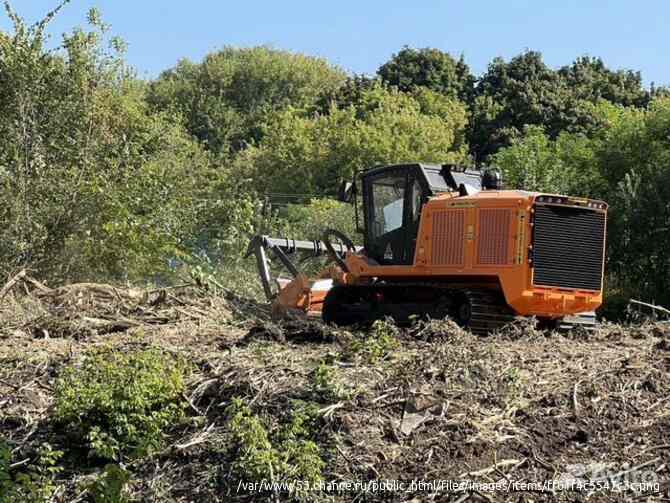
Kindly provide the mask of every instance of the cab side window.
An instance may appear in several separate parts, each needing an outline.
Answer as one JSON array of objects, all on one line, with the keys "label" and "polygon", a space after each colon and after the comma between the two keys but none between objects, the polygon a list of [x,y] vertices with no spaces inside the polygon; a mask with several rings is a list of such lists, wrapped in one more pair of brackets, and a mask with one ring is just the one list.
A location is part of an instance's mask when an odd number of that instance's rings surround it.
[{"label": "cab side window", "polygon": [[403,224],[403,218],[405,191],[405,176],[393,176],[395,177],[382,178],[373,182],[372,187],[374,206],[372,237],[376,238],[400,228]]}]

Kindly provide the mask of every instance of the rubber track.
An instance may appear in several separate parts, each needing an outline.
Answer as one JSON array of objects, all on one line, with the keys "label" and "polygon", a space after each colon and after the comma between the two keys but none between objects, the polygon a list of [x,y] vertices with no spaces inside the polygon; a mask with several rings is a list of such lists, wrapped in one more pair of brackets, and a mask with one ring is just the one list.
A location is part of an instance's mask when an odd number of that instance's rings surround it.
[{"label": "rubber track", "polygon": [[517,319],[517,315],[506,303],[502,292],[491,290],[481,290],[465,290],[464,293],[470,303],[472,311],[470,320],[467,324],[467,328],[477,335],[485,335],[496,330]]},{"label": "rubber track", "polygon": [[[443,291],[452,297],[465,295],[470,303],[472,313],[470,321],[466,324],[466,328],[479,335],[485,335],[504,326],[517,318],[514,312],[506,303],[502,292],[490,289],[454,289],[443,284],[426,282],[408,283],[386,283],[364,287],[353,287],[357,288],[378,288],[382,290],[388,288],[429,288]],[[369,317],[367,321],[373,321]]]},{"label": "rubber track", "polygon": [[[507,305],[502,291],[491,289],[454,289],[439,283],[424,282],[410,283],[387,283],[376,285],[371,285],[366,288],[393,288],[397,287],[408,288],[432,288],[438,290],[443,290],[453,296],[465,295],[469,302],[472,310],[470,320],[465,327],[477,335],[485,335],[499,329],[516,320],[525,318],[517,314]],[[578,328],[588,331],[593,331],[597,326],[595,313],[584,313],[579,315],[567,316],[557,323],[556,328],[560,331],[569,331]],[[369,317],[367,321],[373,321]]]}]

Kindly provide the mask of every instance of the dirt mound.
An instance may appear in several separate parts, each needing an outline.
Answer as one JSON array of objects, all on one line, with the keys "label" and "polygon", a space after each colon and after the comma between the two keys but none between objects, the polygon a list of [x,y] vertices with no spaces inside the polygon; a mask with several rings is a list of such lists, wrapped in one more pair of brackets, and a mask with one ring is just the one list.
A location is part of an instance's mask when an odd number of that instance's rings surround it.
[{"label": "dirt mound", "polygon": [[264,340],[285,343],[290,341],[298,343],[315,342],[329,343],[335,341],[337,331],[334,329],[316,320],[296,318],[291,320],[274,322],[264,321],[257,322],[249,331],[247,335],[239,344],[246,344],[250,342]]}]

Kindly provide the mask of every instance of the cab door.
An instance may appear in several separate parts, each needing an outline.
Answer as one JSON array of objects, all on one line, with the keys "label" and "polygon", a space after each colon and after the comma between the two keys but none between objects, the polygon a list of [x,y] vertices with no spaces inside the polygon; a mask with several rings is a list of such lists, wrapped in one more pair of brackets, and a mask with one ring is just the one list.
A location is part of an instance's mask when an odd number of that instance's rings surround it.
[{"label": "cab door", "polygon": [[414,171],[406,168],[396,168],[377,173],[364,180],[366,229],[366,241],[365,246],[368,256],[382,265],[408,265],[413,263],[414,254],[419,224],[421,207],[425,199],[425,191],[420,178]]},{"label": "cab door", "polygon": [[404,263],[409,264],[413,264],[420,221],[423,206],[428,199],[428,190],[424,183],[423,179],[415,174],[410,174],[408,181],[406,208],[406,241],[405,248]]}]

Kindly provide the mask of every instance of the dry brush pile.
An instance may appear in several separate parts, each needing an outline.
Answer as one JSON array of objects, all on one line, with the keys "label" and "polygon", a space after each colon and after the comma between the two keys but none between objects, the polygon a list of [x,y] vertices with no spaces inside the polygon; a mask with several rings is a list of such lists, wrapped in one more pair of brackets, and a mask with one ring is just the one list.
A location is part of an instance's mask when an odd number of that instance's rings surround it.
[{"label": "dry brush pile", "polygon": [[[670,406],[670,326],[660,323],[632,326],[604,325],[595,333],[556,334],[536,330],[532,323],[518,324],[487,338],[478,338],[447,321],[421,322],[403,329],[382,321],[365,331],[346,331],[303,320],[270,321],[265,308],[220,289],[194,285],[158,290],[137,290],[90,284],[51,289],[24,276],[2,292],[0,340],[0,489],[18,498],[49,501],[250,501],[262,500],[407,501],[621,501],[660,501],[670,496],[668,482]],[[334,486],[337,481],[426,480],[522,481],[529,482],[556,480],[580,465],[587,471],[576,476],[594,481],[596,464],[610,476],[611,485],[641,471],[654,474],[659,489],[651,492],[576,491],[564,492],[539,489],[514,495],[470,489],[458,492],[423,488],[405,492],[367,492]],[[297,481],[292,493],[244,485],[263,480],[279,483]]]}]

